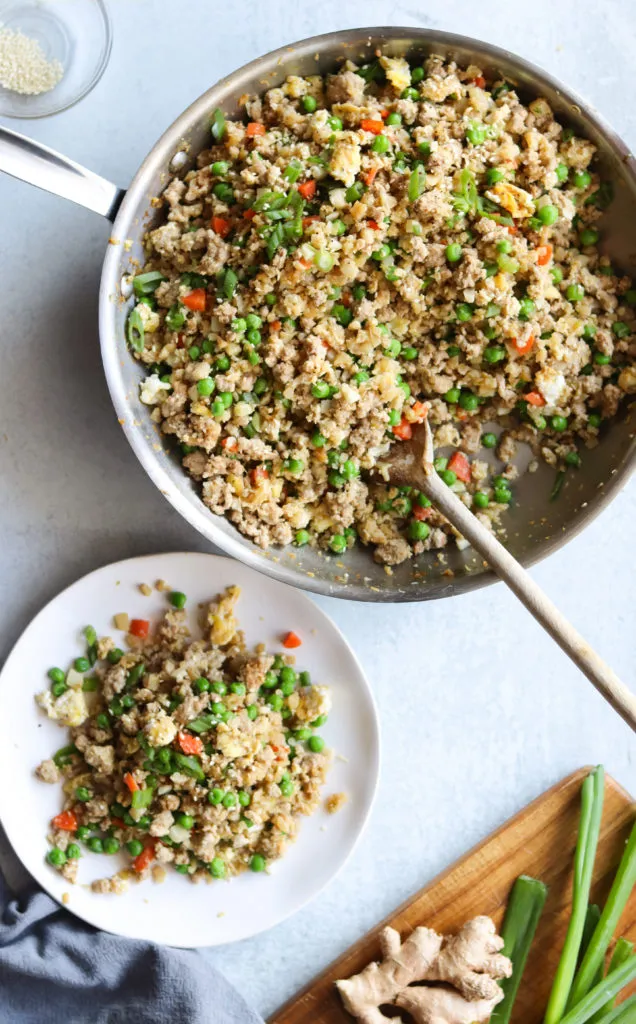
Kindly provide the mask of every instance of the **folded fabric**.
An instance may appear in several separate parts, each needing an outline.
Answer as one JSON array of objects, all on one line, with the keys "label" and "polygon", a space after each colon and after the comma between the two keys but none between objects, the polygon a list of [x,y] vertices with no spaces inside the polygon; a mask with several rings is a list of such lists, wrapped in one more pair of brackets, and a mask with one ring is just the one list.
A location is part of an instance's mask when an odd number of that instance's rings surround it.
[{"label": "folded fabric", "polygon": [[68,913],[31,882],[15,896],[0,873],[0,1021],[18,1024],[165,1024],[263,1024],[262,1018],[249,1008],[239,993],[196,951],[159,947],[147,942],[125,939],[97,930]]}]

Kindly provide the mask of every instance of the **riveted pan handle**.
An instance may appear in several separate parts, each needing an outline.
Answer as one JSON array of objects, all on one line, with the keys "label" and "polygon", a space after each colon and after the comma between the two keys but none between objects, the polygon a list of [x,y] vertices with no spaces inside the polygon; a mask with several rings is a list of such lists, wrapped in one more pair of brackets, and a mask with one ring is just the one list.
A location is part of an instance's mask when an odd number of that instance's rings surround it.
[{"label": "riveted pan handle", "polygon": [[53,150],[5,127],[0,125],[0,170],[26,182],[83,206],[113,221],[125,194],[124,190]]}]

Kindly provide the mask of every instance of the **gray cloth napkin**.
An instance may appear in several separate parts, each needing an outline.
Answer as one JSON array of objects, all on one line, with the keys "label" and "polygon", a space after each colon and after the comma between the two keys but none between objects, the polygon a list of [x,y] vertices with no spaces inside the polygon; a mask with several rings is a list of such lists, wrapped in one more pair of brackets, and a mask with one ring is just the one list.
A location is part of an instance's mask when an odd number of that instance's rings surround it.
[{"label": "gray cloth napkin", "polygon": [[[32,880],[15,895],[0,872],[0,1021],[12,1024],[165,1024],[263,1024],[262,1018],[247,1006],[241,995],[197,952],[158,946],[146,942],[125,939],[99,931],[71,915],[37,887]],[[5,847],[0,861],[8,875]]]}]

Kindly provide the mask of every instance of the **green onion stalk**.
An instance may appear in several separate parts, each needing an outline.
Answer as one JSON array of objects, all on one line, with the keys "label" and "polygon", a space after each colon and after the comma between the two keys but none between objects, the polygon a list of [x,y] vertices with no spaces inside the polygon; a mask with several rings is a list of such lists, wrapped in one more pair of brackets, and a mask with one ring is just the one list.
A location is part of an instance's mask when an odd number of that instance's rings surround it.
[{"label": "green onion stalk", "polygon": [[540,881],[522,874],[515,882],[508,903],[501,934],[504,941],[503,954],[512,961],[513,969],[511,976],[498,982],[504,991],[504,998],[496,1007],[491,1017],[491,1024],[508,1024],[531,946],[547,895],[547,887]]},{"label": "green onion stalk", "polygon": [[[572,911],[564,945],[554,980],[546,1012],[544,1024],[559,1024],[565,1014],[574,980],[588,911],[589,897],[602,814],[604,789],[604,771],[602,766],[598,766],[584,780],[581,793],[581,815],[574,864]],[[597,932],[597,925],[581,965],[582,970]],[[591,982],[598,968],[597,961],[589,977]]]},{"label": "green onion stalk", "polygon": [[[561,1020],[561,1024],[587,1024],[609,1001],[614,999],[622,989],[636,978],[636,955],[632,955],[585,994]],[[601,1019],[603,1024],[607,1024],[618,1017],[621,1012],[625,1012],[625,1002],[606,1013]],[[592,943],[589,948],[592,949]]]}]

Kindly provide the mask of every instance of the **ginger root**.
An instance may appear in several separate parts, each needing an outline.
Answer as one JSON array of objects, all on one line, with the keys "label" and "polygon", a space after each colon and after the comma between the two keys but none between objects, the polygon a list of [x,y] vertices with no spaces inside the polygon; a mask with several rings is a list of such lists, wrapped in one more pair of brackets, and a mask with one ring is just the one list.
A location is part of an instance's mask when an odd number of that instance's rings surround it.
[{"label": "ginger root", "polygon": [[[418,1024],[479,1024],[488,1020],[504,993],[496,979],[510,976],[512,969],[511,961],[499,952],[504,944],[489,917],[481,916],[465,923],[456,936],[441,936],[430,929],[419,927],[402,943],[399,935],[393,928],[384,928],[380,938],[382,962],[369,964],[360,974],[336,983],[346,1009],[363,1024],[379,1024],[391,1020],[381,1012],[380,1006],[391,1005],[407,1010]],[[414,982],[423,983],[411,988]]]}]

